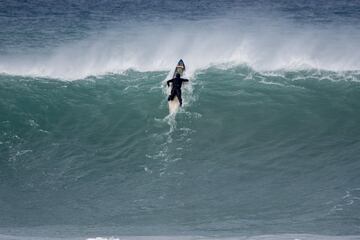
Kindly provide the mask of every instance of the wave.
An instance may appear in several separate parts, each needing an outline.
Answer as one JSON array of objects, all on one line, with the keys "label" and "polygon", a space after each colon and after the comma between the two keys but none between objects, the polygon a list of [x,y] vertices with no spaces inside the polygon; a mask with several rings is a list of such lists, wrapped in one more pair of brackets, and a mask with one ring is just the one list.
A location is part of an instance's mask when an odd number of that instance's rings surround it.
[{"label": "wave", "polygon": [[359,32],[354,29],[344,28],[336,26],[326,28],[294,26],[288,23],[273,22],[265,24],[258,22],[246,25],[228,20],[204,21],[195,22],[173,23],[154,25],[137,24],[126,26],[120,26],[92,34],[86,39],[65,43],[56,47],[47,47],[44,41],[44,49],[28,54],[5,54],[0,57],[0,74],[46,77],[70,80],[81,79],[91,76],[102,75],[110,73],[122,73],[127,70],[132,69],[139,71],[170,71],[179,58],[183,58],[188,66],[188,74],[192,75],[195,71],[217,65],[227,68],[244,63],[257,71],[265,71],[307,69],[318,69],[334,71],[360,70],[360,52],[356,51],[360,37]]},{"label": "wave", "polygon": [[[359,152],[359,74],[324,72],[319,71],[257,72],[245,66],[226,69],[211,68],[196,72],[190,84],[184,87],[184,108],[174,116],[169,116],[164,88],[161,82],[168,72],[146,72],[128,71],[123,74],[89,78],[82,81],[63,81],[4,76],[0,76],[0,174],[2,197],[0,225],[13,227],[62,225],[107,227],[114,226],[113,234],[148,235],[163,233],[171,235],[183,233],[253,235],[300,232],[328,235],[358,235],[357,210],[359,206],[359,165],[357,159]],[[95,235],[110,234],[106,231]]]}]

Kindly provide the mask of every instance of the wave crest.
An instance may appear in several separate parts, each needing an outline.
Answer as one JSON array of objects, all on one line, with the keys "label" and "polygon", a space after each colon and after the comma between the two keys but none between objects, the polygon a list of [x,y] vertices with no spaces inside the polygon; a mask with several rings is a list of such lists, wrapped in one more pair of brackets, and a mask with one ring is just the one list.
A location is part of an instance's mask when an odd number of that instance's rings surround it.
[{"label": "wave crest", "polygon": [[54,49],[47,49],[45,54],[36,53],[28,55],[5,55],[0,58],[0,72],[6,74],[48,77],[72,80],[85,78],[89,76],[111,73],[121,73],[126,70],[131,69],[143,71],[171,70],[178,59],[182,58],[186,61],[190,74],[199,69],[214,65],[224,64],[232,66],[238,64],[246,64],[258,71],[266,70],[314,68],[335,71],[360,70],[360,51],[355,51],[360,35],[353,31],[337,28],[324,30],[314,29],[300,29],[286,24],[275,24],[271,27],[255,23],[250,26],[244,26],[229,22],[214,22],[208,21],[189,24],[175,24],[156,26],[135,26],[123,28],[114,28],[80,41],[67,43]]}]

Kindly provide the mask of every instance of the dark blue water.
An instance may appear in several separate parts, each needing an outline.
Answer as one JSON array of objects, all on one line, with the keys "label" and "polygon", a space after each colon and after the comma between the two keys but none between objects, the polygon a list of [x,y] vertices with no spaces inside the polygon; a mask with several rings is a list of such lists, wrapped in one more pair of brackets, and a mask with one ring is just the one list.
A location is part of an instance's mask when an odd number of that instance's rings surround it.
[{"label": "dark blue water", "polygon": [[[240,239],[360,239],[360,125],[360,54],[358,50],[360,37],[360,3],[356,1],[114,1],[0,1],[0,239],[196,239],[201,238]],[[180,57],[188,67],[185,76],[191,80],[183,89],[184,107],[175,114],[169,114],[165,84]]]}]

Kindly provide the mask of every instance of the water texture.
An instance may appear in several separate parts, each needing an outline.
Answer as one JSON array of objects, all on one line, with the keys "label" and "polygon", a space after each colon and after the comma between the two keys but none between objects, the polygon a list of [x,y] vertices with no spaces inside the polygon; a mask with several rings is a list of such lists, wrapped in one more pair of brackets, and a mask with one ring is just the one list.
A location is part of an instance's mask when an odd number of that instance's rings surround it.
[{"label": "water texture", "polygon": [[[0,239],[87,239],[91,240],[148,239],[360,239],[360,52],[357,47],[360,37],[360,5],[358,1],[185,1],[69,1],[0,1]],[[165,84],[180,57],[187,66],[186,76],[191,81],[183,87],[184,108],[169,116]]]}]

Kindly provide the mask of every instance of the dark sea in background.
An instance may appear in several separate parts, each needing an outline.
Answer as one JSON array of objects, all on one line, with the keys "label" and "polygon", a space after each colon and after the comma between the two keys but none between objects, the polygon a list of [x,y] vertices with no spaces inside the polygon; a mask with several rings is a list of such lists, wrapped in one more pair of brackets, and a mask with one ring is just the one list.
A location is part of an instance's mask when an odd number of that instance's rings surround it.
[{"label": "dark sea in background", "polygon": [[[173,1],[37,0],[30,1],[0,0],[0,238],[9,240],[80,239],[98,240],[137,239],[188,239],[309,240],[360,239],[360,1],[311,0],[284,1],[249,0],[237,1]],[[177,114],[169,115],[165,84],[180,57],[187,66],[186,77],[191,80],[183,89],[184,106]]]}]

